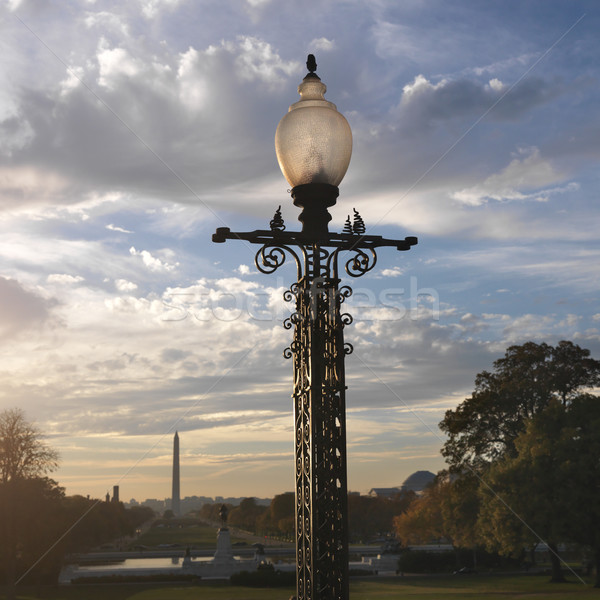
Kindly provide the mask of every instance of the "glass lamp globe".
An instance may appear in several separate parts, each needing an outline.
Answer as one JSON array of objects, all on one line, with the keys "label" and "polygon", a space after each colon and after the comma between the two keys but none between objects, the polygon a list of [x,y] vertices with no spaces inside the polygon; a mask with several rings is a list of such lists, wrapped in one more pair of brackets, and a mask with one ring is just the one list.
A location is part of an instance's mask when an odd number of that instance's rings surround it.
[{"label": "glass lamp globe", "polygon": [[275,133],[275,145],[278,162],[285,178],[292,187],[309,184],[326,184],[337,187],[343,179],[349,165],[352,151],[352,135],[350,127],[344,116],[338,112],[336,106],[324,98],[327,87],[315,73],[311,72],[304,79],[298,88],[301,99],[289,107],[289,111],[281,120]]}]

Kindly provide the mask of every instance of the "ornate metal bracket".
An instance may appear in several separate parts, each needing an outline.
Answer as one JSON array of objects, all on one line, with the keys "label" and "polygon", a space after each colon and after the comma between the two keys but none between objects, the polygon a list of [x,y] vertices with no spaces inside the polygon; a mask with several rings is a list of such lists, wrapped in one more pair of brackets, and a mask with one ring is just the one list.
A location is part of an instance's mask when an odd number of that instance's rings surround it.
[{"label": "ornate metal bracket", "polygon": [[[254,244],[263,244],[255,256],[256,267],[263,273],[269,274],[274,272],[285,263],[286,253],[295,259],[299,278],[308,273],[310,269],[306,258],[317,249],[321,255],[320,264],[324,258],[332,276],[337,277],[337,259],[341,251],[354,252],[354,256],[346,262],[345,267],[347,274],[353,277],[359,277],[373,269],[377,261],[376,247],[394,247],[399,251],[406,251],[418,243],[417,237],[407,237],[401,240],[386,239],[381,236],[364,234],[365,227],[361,217],[355,210],[354,224],[349,226],[349,218],[343,233],[329,232],[325,235],[315,236],[300,232],[284,231],[285,226],[278,208],[269,230],[257,230],[249,232],[233,232],[227,227],[218,228],[211,238],[216,243],[223,243],[229,239],[244,240]],[[304,260],[291,247],[298,246]],[[332,248],[331,252],[325,248]]]}]

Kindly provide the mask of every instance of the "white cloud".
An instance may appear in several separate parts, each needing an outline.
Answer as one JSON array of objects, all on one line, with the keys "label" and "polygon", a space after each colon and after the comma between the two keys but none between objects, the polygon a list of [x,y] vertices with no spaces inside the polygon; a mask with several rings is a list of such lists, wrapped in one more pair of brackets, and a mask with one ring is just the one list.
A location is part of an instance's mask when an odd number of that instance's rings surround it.
[{"label": "white cloud", "polygon": [[[160,271],[169,272],[174,271],[179,266],[179,262],[171,263],[152,255],[149,251],[145,250],[138,251],[133,245],[129,250],[130,255],[141,257],[143,263],[150,271],[157,272],[162,272]],[[162,253],[167,252],[163,250]]]},{"label": "white cloud", "polygon": [[64,97],[65,96],[80,86],[85,72],[82,67],[73,66],[67,69],[67,77],[59,83],[60,91],[60,95]]},{"label": "white cloud", "polygon": [[489,88],[497,92],[503,91],[505,88],[505,84],[503,84],[499,79],[495,78],[492,78],[488,83]]},{"label": "white cloud", "polygon": [[335,47],[335,42],[324,37],[320,37],[322,38],[317,38],[312,40],[309,45],[309,49],[312,51],[319,51],[328,52],[332,51]]},{"label": "white cloud", "polygon": [[117,279],[115,282],[116,289],[122,292],[130,292],[136,290],[138,287],[138,285],[130,281],[123,279]]},{"label": "white cloud", "polygon": [[134,233],[134,232],[121,227],[117,226],[113,224],[108,224],[107,226],[106,224],[106,229],[113,231],[124,233]]},{"label": "white cloud", "polygon": [[420,74],[415,77],[412,83],[406,84],[403,88],[401,102],[405,104],[419,100],[419,96],[426,95],[441,89],[447,85],[448,81],[444,78],[436,84],[433,84],[429,81],[421,74]]},{"label": "white cloud", "polygon": [[142,14],[148,19],[155,19],[163,9],[174,10],[182,0],[139,0],[142,8]]},{"label": "white cloud", "polygon": [[500,172],[492,175],[485,179],[481,184],[452,193],[454,199],[471,206],[481,205],[490,199],[499,201],[506,200],[545,200],[549,194],[562,193],[573,189],[572,186],[544,189],[544,187],[564,180],[564,174],[557,172],[551,163],[542,157],[538,148],[529,148],[519,149],[517,156]]},{"label": "white cloud", "polygon": [[98,84],[113,90],[121,78],[135,78],[144,68],[143,62],[139,59],[133,58],[125,48],[110,48],[102,47],[98,53],[97,58],[99,66],[99,73]]},{"label": "white cloud", "polygon": [[392,268],[388,268],[381,270],[381,276],[384,277],[397,277],[403,274],[404,270],[399,267],[394,267]]},{"label": "white cloud", "polygon": [[241,77],[248,80],[258,79],[272,85],[277,84],[282,84],[292,74],[298,70],[299,63],[296,61],[284,61],[269,43],[255,37],[247,36],[238,36],[238,42],[240,51],[236,59],[236,64],[238,68],[238,72]]},{"label": "white cloud", "polygon": [[47,276],[47,283],[54,283],[62,285],[68,285],[83,282],[85,278],[81,276],[75,276],[67,274],[51,274]]},{"label": "white cloud", "polygon": [[98,30],[102,31],[106,29],[118,32],[121,36],[126,36],[130,35],[130,29],[128,24],[119,14],[106,11],[101,11],[93,12],[89,11],[84,18],[84,23],[87,28],[98,28]]}]

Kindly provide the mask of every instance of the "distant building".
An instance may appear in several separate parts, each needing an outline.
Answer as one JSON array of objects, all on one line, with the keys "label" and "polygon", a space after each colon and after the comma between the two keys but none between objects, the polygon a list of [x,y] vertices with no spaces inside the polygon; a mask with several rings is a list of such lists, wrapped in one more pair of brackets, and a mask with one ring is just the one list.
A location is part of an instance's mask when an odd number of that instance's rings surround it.
[{"label": "distant building", "polygon": [[373,497],[386,498],[391,499],[402,491],[399,487],[393,487],[391,488],[373,488],[368,492],[368,496]]},{"label": "distant building", "polygon": [[368,496],[373,497],[386,498],[390,499],[401,493],[410,491],[420,495],[425,489],[429,485],[433,482],[436,476],[433,472],[422,470],[409,475],[401,486],[385,488],[373,488],[368,492]]},{"label": "distant building", "polygon": [[117,503],[120,501],[119,498],[119,487],[120,486],[116,485],[114,486],[113,487],[113,493],[112,502]]},{"label": "distant building", "polygon": [[409,476],[404,482],[401,487],[401,491],[411,491],[420,494],[424,491],[426,487],[432,483],[436,477],[434,473],[424,470],[417,471]]},{"label": "distant building", "polygon": [[143,506],[148,506],[153,510],[158,513],[163,513],[167,506],[166,502],[164,500],[152,499],[146,499],[140,504]]}]

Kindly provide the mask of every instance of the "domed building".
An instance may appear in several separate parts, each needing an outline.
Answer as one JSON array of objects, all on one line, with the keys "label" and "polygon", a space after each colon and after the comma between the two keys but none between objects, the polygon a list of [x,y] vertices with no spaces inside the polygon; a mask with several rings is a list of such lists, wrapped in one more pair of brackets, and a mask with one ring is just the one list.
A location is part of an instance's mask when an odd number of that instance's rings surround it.
[{"label": "domed building", "polygon": [[429,471],[421,470],[409,475],[401,486],[390,488],[373,488],[369,491],[368,495],[372,497],[388,498],[390,499],[403,492],[411,491],[419,495],[423,492],[428,485],[432,483],[436,475]]},{"label": "domed building", "polygon": [[410,475],[403,483],[400,489],[403,491],[412,491],[418,494],[422,493],[427,486],[432,483],[435,478],[435,474],[429,471],[421,470]]}]

